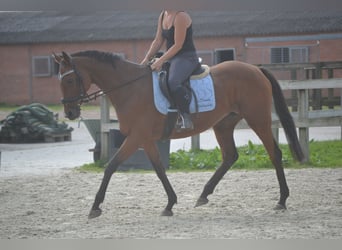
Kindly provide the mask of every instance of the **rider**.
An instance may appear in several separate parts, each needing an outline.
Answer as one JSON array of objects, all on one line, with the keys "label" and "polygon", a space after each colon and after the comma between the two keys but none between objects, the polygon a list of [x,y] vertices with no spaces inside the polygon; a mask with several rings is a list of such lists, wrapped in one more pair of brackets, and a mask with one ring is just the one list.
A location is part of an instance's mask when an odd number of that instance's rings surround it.
[{"label": "rider", "polygon": [[165,42],[166,41],[167,50],[162,56],[154,61],[151,66],[152,70],[160,71],[165,62],[170,62],[168,81],[172,96],[176,103],[177,107],[183,118],[183,123],[181,128],[188,129],[193,129],[193,125],[191,119],[189,110],[190,98],[183,84],[189,77],[198,65],[198,58],[193,41],[192,33],[192,20],[188,13],[183,11],[165,10],[159,16],[157,32],[151,46],[141,64],[147,64],[156,54]]}]

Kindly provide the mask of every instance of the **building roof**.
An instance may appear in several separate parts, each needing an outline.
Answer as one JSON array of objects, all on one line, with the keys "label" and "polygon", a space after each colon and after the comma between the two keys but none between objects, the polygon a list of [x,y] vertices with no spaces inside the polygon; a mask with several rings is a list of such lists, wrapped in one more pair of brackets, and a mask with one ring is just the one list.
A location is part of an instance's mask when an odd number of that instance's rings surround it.
[{"label": "building roof", "polygon": [[[149,39],[153,38],[156,30],[156,26],[159,12],[116,11],[84,13],[46,11],[48,12],[35,11],[33,12],[0,12],[0,44],[16,44],[62,42],[80,42],[93,41],[116,40]],[[193,20],[194,33],[195,37],[236,36],[262,36],[277,35],[327,33],[342,32],[342,11],[309,11],[305,12],[293,11],[276,12],[272,11],[236,11],[232,12],[222,11],[189,11]]]}]

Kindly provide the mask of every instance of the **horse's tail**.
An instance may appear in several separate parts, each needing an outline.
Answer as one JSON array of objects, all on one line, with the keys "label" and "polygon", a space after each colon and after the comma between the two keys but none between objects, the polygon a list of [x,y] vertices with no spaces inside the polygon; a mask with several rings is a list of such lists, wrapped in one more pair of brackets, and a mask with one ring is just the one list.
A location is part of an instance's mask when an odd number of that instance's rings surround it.
[{"label": "horse's tail", "polygon": [[300,162],[304,161],[304,155],[298,139],[295,124],[287,106],[282,90],[278,82],[271,72],[270,72],[264,68],[260,68],[260,69],[270,82],[272,87],[272,93],[276,112],[279,118],[286,135],[289,145],[292,154],[294,158]]}]

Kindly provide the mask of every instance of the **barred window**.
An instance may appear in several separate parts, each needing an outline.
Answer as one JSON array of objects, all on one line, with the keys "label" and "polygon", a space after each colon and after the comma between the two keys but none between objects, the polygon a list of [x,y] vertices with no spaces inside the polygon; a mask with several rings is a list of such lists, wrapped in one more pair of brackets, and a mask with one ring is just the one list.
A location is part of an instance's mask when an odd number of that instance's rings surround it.
[{"label": "barred window", "polygon": [[32,59],[33,76],[38,77],[47,77],[52,75],[52,60],[50,56],[34,56]]},{"label": "barred window", "polygon": [[271,63],[289,63],[290,61],[289,52],[289,48],[271,48]]},{"label": "barred window", "polygon": [[279,48],[271,48],[271,63],[301,63],[308,62],[308,48],[306,47],[281,47]]}]

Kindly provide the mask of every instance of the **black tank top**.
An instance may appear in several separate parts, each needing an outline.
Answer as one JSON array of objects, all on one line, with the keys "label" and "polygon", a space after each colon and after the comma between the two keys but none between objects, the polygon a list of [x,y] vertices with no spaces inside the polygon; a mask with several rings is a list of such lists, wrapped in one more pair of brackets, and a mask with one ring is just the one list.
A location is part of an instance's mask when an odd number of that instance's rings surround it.
[{"label": "black tank top", "polygon": [[[193,40],[193,35],[192,24],[187,28],[186,32],[186,36],[183,45],[181,49],[177,54],[178,55],[187,52],[196,52],[196,51]],[[167,44],[167,50],[175,44],[174,38],[174,34],[175,30],[173,23],[172,26],[170,29],[164,29],[162,25],[162,35],[166,40]],[[163,13],[162,21],[163,21],[164,15]]]}]

